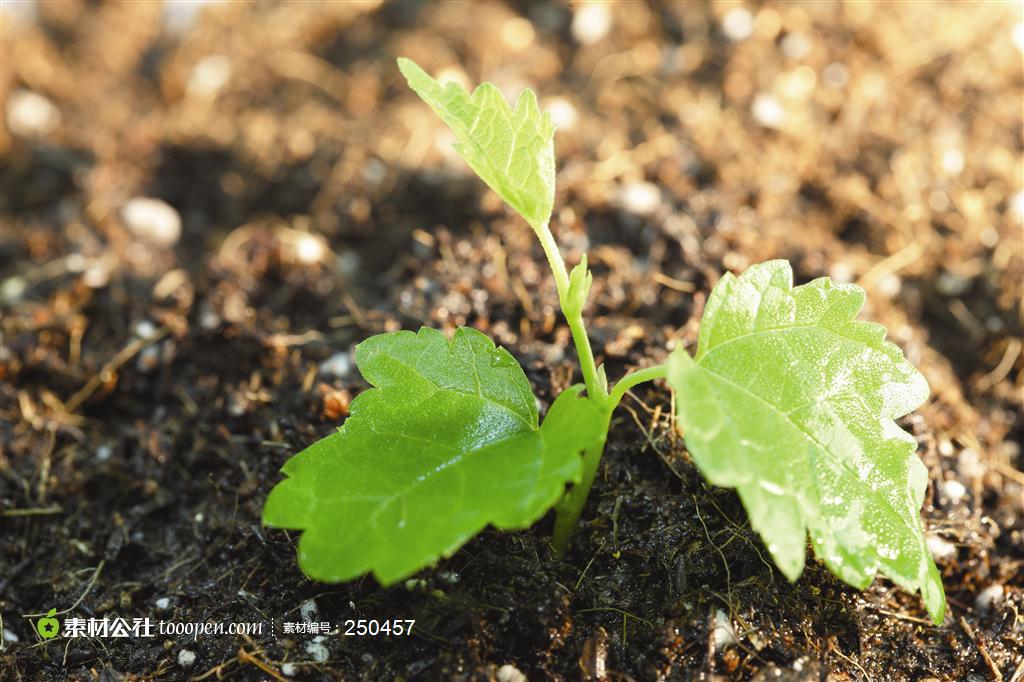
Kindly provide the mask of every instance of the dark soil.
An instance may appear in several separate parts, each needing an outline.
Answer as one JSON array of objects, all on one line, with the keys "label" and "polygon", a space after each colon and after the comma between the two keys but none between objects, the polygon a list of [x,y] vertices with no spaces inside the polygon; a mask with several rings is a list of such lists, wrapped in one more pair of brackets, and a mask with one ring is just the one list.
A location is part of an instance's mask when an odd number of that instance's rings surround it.
[{"label": "dark soil", "polygon": [[[750,29],[724,6],[626,3],[607,7],[612,30],[589,45],[583,6],[532,3],[218,4],[198,6],[69,2],[3,8],[0,251],[0,680],[127,679],[516,679],[508,664],[532,679],[1021,680],[1024,670],[1024,484],[1022,442],[1022,59],[1010,33],[1024,18],[1011,4],[770,4],[753,10]],[[285,459],[339,425],[349,399],[365,387],[355,370],[327,360],[374,333],[401,328],[475,326],[518,357],[545,405],[573,380],[575,361],[543,257],[531,234],[453,155],[438,121],[405,87],[393,63],[397,55],[515,90],[528,85],[560,112],[557,235],[570,263],[587,251],[595,270],[591,336],[610,377],[663,358],[671,344],[694,344],[704,299],[722,272],[773,257],[790,259],[801,281],[828,274],[868,289],[867,317],[881,322],[931,383],[932,399],[902,424],[916,436],[931,479],[923,516],[950,602],[944,625],[932,627],[919,599],[880,579],[863,594],[844,585],[813,560],[795,585],[775,569],[734,493],[703,484],[673,427],[667,387],[645,386],[616,413],[601,470],[570,554],[557,561],[548,547],[551,517],[518,534],[485,531],[451,558],[388,590],[368,578],[341,586],[311,583],[296,568],[294,534],[260,528],[260,509]],[[55,607],[71,616],[272,623],[262,636],[39,639],[30,616]],[[411,638],[283,634],[309,599],[334,627],[351,618],[416,619]],[[137,195],[162,199],[181,216],[181,236],[164,241],[132,230],[121,208]],[[46,97],[60,117],[28,130],[13,112],[27,91]]]}]

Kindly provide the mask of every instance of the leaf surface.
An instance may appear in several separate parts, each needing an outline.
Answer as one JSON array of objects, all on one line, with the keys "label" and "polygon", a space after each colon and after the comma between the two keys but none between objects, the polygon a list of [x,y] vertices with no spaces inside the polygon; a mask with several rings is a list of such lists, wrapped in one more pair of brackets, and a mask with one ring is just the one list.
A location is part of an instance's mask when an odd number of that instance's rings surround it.
[{"label": "leaf surface", "polygon": [[910,592],[920,590],[933,621],[940,623],[946,607],[941,580],[924,540],[920,515],[928,473],[915,453],[916,441],[893,421],[920,406],[929,396],[925,381],[897,347],[886,341],[882,325],[853,320],[865,301],[861,288],[824,278],[793,288],[791,267],[784,261],[771,261],[750,267],[739,278],[727,273],[712,292],[705,309],[695,359],[678,347],[669,360],[668,380],[677,393],[678,411],[688,449],[705,477],[713,484],[736,488],[756,530],[760,533],[780,570],[792,581],[802,573],[808,531],[816,555],[842,580],[863,590],[879,571]]},{"label": "leaf surface", "polygon": [[582,449],[603,437],[601,416],[591,401],[580,398],[580,386],[564,391],[550,408],[543,425],[539,427],[536,403],[526,376],[513,357],[478,331],[460,327],[450,342],[439,332],[425,327],[417,333],[402,331],[375,336],[356,346],[356,361],[365,379],[375,387],[358,395],[342,428],[288,460],[282,471],[288,476],[273,489],[264,508],[264,522],[270,526],[304,530],[299,545],[299,563],[308,576],[335,583],[372,571],[382,584],[388,585],[453,552],[489,523],[504,529],[525,528],[540,518],[580,476]]},{"label": "leaf surface", "polygon": [[497,87],[490,83],[483,83],[470,94],[455,83],[440,84],[410,60],[400,57],[398,64],[409,85],[444,121],[456,135],[457,141],[455,147],[480,178],[536,229],[547,223],[552,212],[555,185],[554,126],[549,114],[540,112],[534,92],[528,89],[521,93],[514,108],[508,104]]}]

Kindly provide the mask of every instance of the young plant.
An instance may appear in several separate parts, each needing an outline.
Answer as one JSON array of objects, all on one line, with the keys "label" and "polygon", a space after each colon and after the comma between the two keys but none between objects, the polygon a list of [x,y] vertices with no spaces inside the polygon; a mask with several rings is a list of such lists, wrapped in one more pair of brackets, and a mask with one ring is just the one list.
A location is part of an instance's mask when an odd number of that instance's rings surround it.
[{"label": "young plant", "polygon": [[356,346],[356,364],[372,388],[357,397],[342,428],[291,458],[282,468],[286,477],[271,491],[262,516],[266,525],[303,531],[298,548],[299,564],[310,578],[336,583],[371,572],[382,585],[389,585],[452,553],[489,524],[501,529],[525,529],[555,507],[554,549],[565,552],[597,472],[613,410],[628,390],[642,382],[665,378],[676,393],[678,422],[696,466],[712,484],[735,488],[780,571],[793,582],[803,571],[808,531],[814,552],[841,580],[863,590],[879,571],[910,592],[920,590],[933,621],[940,623],[945,611],[944,587],[924,541],[920,515],[928,472],[915,454],[916,443],[893,421],[922,405],[929,387],[877,324],[854,320],[866,297],[862,288],[822,278],[794,288],[789,263],[777,260],[751,266],[740,277],[724,274],[707,301],[694,358],[678,346],[665,363],[628,374],[610,388],[602,367],[597,367],[582,316],[592,281],[585,257],[568,273],[549,227],[555,189],[554,126],[528,89],[511,108],[494,85],[485,82],[471,94],[454,84],[440,85],[410,60],[399,59],[399,67],[413,89],[456,134],[456,148],[481,179],[529,223],[546,253],[585,381],[559,394],[541,423],[528,379],[512,356],[475,329],[459,328],[451,339],[429,328],[376,335]]}]

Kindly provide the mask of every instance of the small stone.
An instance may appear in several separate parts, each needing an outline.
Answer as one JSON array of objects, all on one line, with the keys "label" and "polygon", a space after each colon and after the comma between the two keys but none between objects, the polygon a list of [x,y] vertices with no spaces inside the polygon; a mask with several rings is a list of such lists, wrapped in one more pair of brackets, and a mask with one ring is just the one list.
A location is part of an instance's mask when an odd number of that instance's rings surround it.
[{"label": "small stone", "polygon": [[101,289],[107,286],[110,280],[110,272],[106,265],[102,263],[94,263],[85,270],[82,276],[82,280],[85,285],[91,289]]},{"label": "small stone", "polygon": [[181,220],[177,211],[167,203],[160,200],[146,197],[136,197],[126,202],[121,211],[121,215],[127,227],[135,236],[162,246],[171,246],[179,241],[181,234]]},{"label": "small stone", "polygon": [[95,452],[95,456],[98,461],[104,462],[109,460],[112,454],[112,447],[107,444],[102,444],[98,446]]},{"label": "small stone", "polygon": [[852,282],[855,274],[852,267],[846,263],[842,262],[837,262],[830,267],[829,274],[832,279],[839,282]]},{"label": "small stone", "polygon": [[605,37],[611,28],[612,18],[609,6],[605,3],[587,2],[578,6],[573,18],[571,29],[573,37],[582,44],[587,45],[596,43]]},{"label": "small stone", "polygon": [[785,121],[786,117],[784,109],[774,96],[766,93],[761,93],[755,97],[751,107],[751,113],[757,122],[766,127],[776,129],[781,128]]},{"label": "small stone", "polygon": [[963,153],[959,149],[951,148],[944,151],[941,158],[941,166],[944,173],[948,176],[953,177],[958,175],[964,170],[965,161]]},{"label": "small stone", "polygon": [[506,45],[514,50],[524,50],[533,44],[535,37],[535,32],[532,24],[528,19],[516,16],[504,22],[501,31],[501,36]]},{"label": "small stone", "polygon": [[26,90],[17,90],[9,96],[7,104],[7,122],[11,132],[20,137],[41,137],[51,132],[59,126],[61,117],[59,109],[48,99],[42,95]]},{"label": "small stone", "polygon": [[19,276],[15,276],[4,280],[0,287],[0,299],[5,303],[13,304],[19,302],[22,298],[27,288],[27,283],[25,279]]},{"label": "small stone", "polygon": [[309,599],[300,605],[299,612],[303,622],[310,623],[316,620],[318,613],[318,608],[314,599]]},{"label": "small stone", "polygon": [[200,311],[199,320],[200,327],[206,331],[213,331],[219,328],[222,322],[220,316],[205,304]]},{"label": "small stone", "polygon": [[158,346],[150,345],[143,349],[139,354],[136,363],[137,370],[142,373],[149,373],[156,369],[160,363],[160,351]]},{"label": "small stone", "polygon": [[1011,211],[1019,218],[1024,216],[1024,190],[1013,195],[1010,204]]},{"label": "small stone", "polygon": [[186,649],[182,649],[179,653],[177,659],[179,666],[183,668],[190,668],[195,664],[196,658],[196,654],[190,650]]},{"label": "small stone", "polygon": [[988,612],[994,603],[998,601],[1003,597],[1004,589],[1002,585],[998,584],[993,584],[981,591],[977,596],[975,600],[975,607],[982,612]]},{"label": "small stone", "polygon": [[319,368],[319,372],[324,375],[341,379],[347,378],[351,373],[353,364],[349,353],[345,352],[341,352],[333,355],[322,363]]},{"label": "small stone", "polygon": [[724,16],[722,22],[722,28],[724,33],[733,41],[741,41],[749,37],[753,30],[754,24],[753,17],[749,11],[741,6],[728,11]]},{"label": "small stone", "polygon": [[794,61],[798,61],[803,59],[810,53],[812,46],[810,39],[804,34],[799,32],[793,32],[786,35],[781,42],[781,48],[784,55],[789,59]]},{"label": "small stone", "polygon": [[648,182],[635,182],[628,185],[621,190],[619,199],[622,208],[630,212],[643,215],[651,214],[658,208],[661,202],[661,192],[657,186]]},{"label": "small stone", "polygon": [[567,130],[573,128],[576,124],[578,120],[578,114],[576,109],[570,101],[564,98],[556,97],[546,101],[544,109],[550,113],[552,120],[559,130]]},{"label": "small stone", "polygon": [[327,250],[326,246],[321,238],[311,234],[302,234],[296,241],[295,247],[297,260],[304,264],[310,265],[320,262],[323,258]]},{"label": "small stone", "polygon": [[902,286],[902,282],[899,276],[893,273],[889,273],[876,283],[876,289],[879,294],[886,298],[894,298],[900,293]]},{"label": "small stone", "polygon": [[834,62],[827,65],[823,70],[822,76],[824,83],[833,88],[839,89],[845,86],[849,80],[849,72],[847,68],[844,64],[838,62]]},{"label": "small stone", "polygon": [[955,557],[957,552],[956,546],[943,538],[936,536],[929,536],[926,541],[927,546],[934,559],[938,561],[943,561]]},{"label": "small stone", "polygon": [[713,636],[716,647],[721,648],[738,642],[738,639],[727,614],[722,610],[718,610],[715,615],[715,625],[713,631]]},{"label": "small stone", "polygon": [[322,663],[328,660],[330,653],[328,647],[323,643],[324,639],[322,636],[318,636],[306,645],[305,650],[312,658],[316,662]]},{"label": "small stone", "polygon": [[986,467],[981,461],[977,451],[971,448],[964,448],[958,456],[957,469],[961,479],[969,481],[973,480],[983,475],[986,471]]},{"label": "small stone", "polygon": [[2,630],[3,640],[10,643],[16,643],[20,641],[18,636],[10,630],[6,628]]},{"label": "small stone", "polygon": [[497,682],[527,682],[527,676],[512,664],[504,664],[496,671],[496,678]]},{"label": "small stone", "polygon": [[211,55],[200,60],[193,68],[186,87],[186,95],[190,98],[205,100],[212,100],[230,80],[232,73],[231,62],[222,55]]},{"label": "small stone", "polygon": [[287,677],[291,677],[297,674],[298,670],[298,666],[293,663],[283,663],[280,668],[281,674]]},{"label": "small stone", "polygon": [[954,479],[943,482],[942,487],[943,494],[951,503],[956,504],[960,502],[965,496],[967,491],[963,483]]},{"label": "small stone", "polygon": [[156,599],[155,604],[158,610],[167,610],[170,605],[170,600],[167,596]]},{"label": "small stone", "polygon": [[142,320],[135,324],[133,332],[137,338],[147,338],[153,335],[156,331],[156,327],[150,320]]}]

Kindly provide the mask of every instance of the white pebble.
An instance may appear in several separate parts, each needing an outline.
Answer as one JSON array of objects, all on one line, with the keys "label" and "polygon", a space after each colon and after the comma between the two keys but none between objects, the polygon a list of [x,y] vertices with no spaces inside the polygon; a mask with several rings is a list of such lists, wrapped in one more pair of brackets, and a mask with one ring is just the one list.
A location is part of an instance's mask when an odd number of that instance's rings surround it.
[{"label": "white pebble", "polygon": [[100,289],[106,287],[110,279],[110,270],[102,263],[97,262],[89,266],[84,272],[82,278],[83,283],[88,287],[92,289]]},{"label": "white pebble", "polygon": [[825,83],[830,86],[837,89],[844,87],[848,83],[849,77],[849,73],[847,67],[843,64],[838,62],[834,62],[829,64],[823,69],[822,76]]},{"label": "white pebble", "polygon": [[575,13],[572,23],[571,30],[575,39],[582,44],[593,44],[605,37],[611,28],[612,18],[609,7],[606,3],[588,2],[579,6]]},{"label": "white pebble", "polygon": [[724,16],[722,22],[722,28],[725,34],[733,41],[741,41],[747,38],[752,33],[754,24],[753,17],[749,11],[742,7],[737,7],[727,12]]},{"label": "white pebble", "polygon": [[147,373],[152,371],[157,368],[160,363],[160,351],[158,346],[150,345],[143,349],[139,354],[136,363],[137,370],[142,373]]},{"label": "white pebble", "polygon": [[298,671],[298,667],[293,663],[283,663],[280,668],[281,674],[287,677],[291,677],[295,675]]},{"label": "white pebble", "polygon": [[984,612],[989,611],[994,603],[1002,598],[1004,591],[1003,585],[998,584],[993,584],[981,591],[977,596],[975,600],[975,606],[979,611]]},{"label": "white pebble", "polygon": [[320,373],[329,376],[343,379],[348,377],[351,373],[352,369],[352,360],[349,353],[345,352],[341,352],[333,355],[322,363],[319,368]]},{"label": "white pebble", "polygon": [[303,234],[296,240],[296,256],[300,263],[309,265],[319,262],[323,259],[326,251],[326,247],[322,239],[314,235],[308,234]]},{"label": "white pebble", "polygon": [[143,319],[134,325],[134,335],[140,338],[146,338],[152,336],[156,331],[156,326],[151,321]]},{"label": "white pebble", "polygon": [[221,323],[220,317],[211,309],[207,306],[205,306],[200,310],[199,321],[201,328],[207,331],[213,331],[220,327]]},{"label": "white pebble", "polygon": [[775,97],[769,94],[761,93],[754,98],[751,109],[752,114],[757,122],[766,127],[771,128],[780,128],[784,123],[786,118],[784,109]]},{"label": "white pebble", "polygon": [[512,664],[504,664],[496,671],[496,678],[497,682],[527,682],[527,676]]},{"label": "white pebble", "polygon": [[953,479],[943,482],[942,487],[943,493],[947,499],[954,504],[958,503],[966,496],[966,487],[960,481]]},{"label": "white pebble", "polygon": [[19,276],[15,276],[3,281],[0,285],[0,299],[8,303],[16,303],[20,301],[26,290],[28,285],[25,279]]},{"label": "white pebble", "polygon": [[318,608],[314,599],[310,599],[301,604],[299,609],[302,620],[307,623],[314,622],[318,614]]},{"label": "white pebble", "polygon": [[661,192],[657,186],[648,182],[634,182],[623,188],[620,193],[620,203],[625,210],[635,213],[644,215],[653,213],[661,203]]},{"label": "white pebble", "polygon": [[902,284],[900,277],[893,273],[889,273],[880,279],[876,285],[876,291],[882,296],[886,298],[894,298],[901,292]]},{"label": "white pebble", "polygon": [[958,455],[957,469],[961,479],[970,481],[983,475],[986,471],[986,467],[981,461],[977,451],[971,448],[966,448]]},{"label": "white pebble", "polygon": [[169,608],[170,604],[170,600],[167,596],[156,599],[155,604],[158,610],[165,610]]},{"label": "white pebble", "polygon": [[964,168],[965,162],[963,153],[959,149],[953,148],[949,148],[944,151],[942,155],[941,164],[944,173],[948,176],[953,177],[959,175]]},{"label": "white pebble", "polygon": [[1011,199],[1010,206],[1011,211],[1019,218],[1024,218],[1024,190],[1015,194]]},{"label": "white pebble", "polygon": [[830,267],[829,274],[832,279],[839,282],[852,282],[855,274],[852,267],[846,263],[842,262],[837,262]]},{"label": "white pebble", "polygon": [[165,26],[170,33],[177,34],[183,34],[191,27],[200,11],[204,5],[215,4],[223,0],[166,0],[163,4],[163,15]]},{"label": "white pebble", "polygon": [[927,546],[934,559],[940,561],[952,558],[956,555],[957,549],[955,545],[940,537],[936,536],[928,536],[926,542]]},{"label": "white pebble", "polygon": [[196,658],[196,654],[188,649],[182,649],[179,653],[177,659],[179,665],[183,668],[190,668],[195,664]]},{"label": "white pebble", "polygon": [[561,130],[566,130],[574,127],[578,120],[578,116],[577,111],[573,104],[566,99],[559,97],[555,97],[546,101],[544,108],[550,115],[557,128]]},{"label": "white pebble", "polygon": [[328,648],[323,642],[323,637],[317,637],[312,641],[306,644],[305,650],[312,658],[314,661],[322,663],[328,660],[330,653]]},{"label": "white pebble", "polygon": [[[358,273],[361,267],[361,257],[354,251],[345,251],[338,255],[336,259],[336,265],[340,273],[346,276],[352,276]],[[417,245],[419,242],[415,242]]]},{"label": "white pebble", "polygon": [[177,210],[161,200],[145,197],[137,197],[127,201],[121,211],[122,218],[129,230],[139,238],[164,246],[171,246],[179,240],[181,235],[181,220]]},{"label": "white pebble", "polygon": [[727,614],[722,610],[718,610],[715,615],[715,624],[713,632],[713,636],[716,647],[721,648],[738,642],[738,639]]},{"label": "white pebble", "polygon": [[26,90],[17,90],[8,97],[7,108],[7,122],[11,132],[20,137],[41,137],[53,131],[60,123],[61,116],[58,108],[47,98],[37,93]]},{"label": "white pebble", "polygon": [[10,643],[16,643],[20,641],[18,636],[10,630],[4,627],[2,634],[3,634],[3,640]]},{"label": "white pebble", "polygon": [[232,67],[230,61],[222,55],[211,55],[200,60],[192,69],[186,88],[186,97],[203,100],[213,100],[229,81],[232,74]]},{"label": "white pebble", "polygon": [[96,459],[102,462],[108,461],[112,454],[112,447],[107,444],[102,444],[97,447],[95,454]]},{"label": "white pebble", "polygon": [[801,60],[810,53],[812,46],[810,39],[804,34],[799,32],[793,32],[786,35],[781,44],[781,48],[785,56],[789,59],[795,61]]}]

